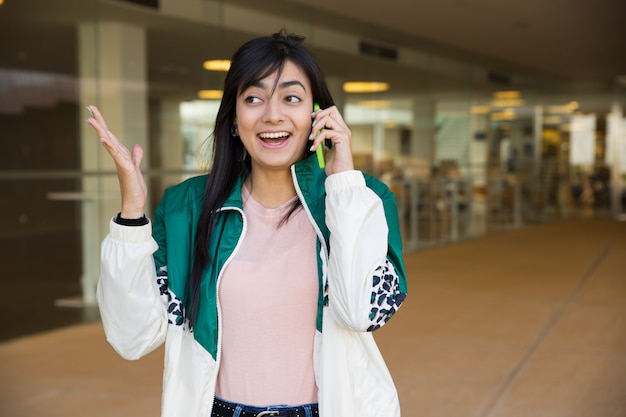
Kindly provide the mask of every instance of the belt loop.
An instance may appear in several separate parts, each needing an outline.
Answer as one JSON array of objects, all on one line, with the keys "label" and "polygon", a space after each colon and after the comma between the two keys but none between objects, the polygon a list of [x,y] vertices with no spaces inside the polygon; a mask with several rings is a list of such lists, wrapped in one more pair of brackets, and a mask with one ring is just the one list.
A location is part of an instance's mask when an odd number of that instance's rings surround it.
[{"label": "belt loop", "polygon": [[312,415],[311,406],[307,404],[308,405],[304,405],[305,417],[313,417]]},{"label": "belt loop", "polygon": [[243,405],[239,404],[235,407],[232,417],[240,417],[240,413],[241,414],[243,409]]}]

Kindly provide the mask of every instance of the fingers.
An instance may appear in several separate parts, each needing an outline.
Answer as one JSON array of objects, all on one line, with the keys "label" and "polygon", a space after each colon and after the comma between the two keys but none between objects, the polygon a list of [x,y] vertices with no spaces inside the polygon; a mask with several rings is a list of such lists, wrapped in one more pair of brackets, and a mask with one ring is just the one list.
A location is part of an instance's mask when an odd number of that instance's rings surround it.
[{"label": "fingers", "polygon": [[91,116],[85,121],[92,126],[99,136],[101,142],[107,145],[112,146],[111,139],[112,134],[109,130],[104,119],[101,114],[99,110],[96,106],[86,106]]},{"label": "fingers", "polygon": [[118,167],[124,167],[127,169],[138,167],[143,157],[144,151],[138,146],[133,147],[132,152],[109,130],[104,118],[99,110],[96,106],[91,105],[86,108],[92,116],[85,121],[95,129],[104,147],[114,160]]},{"label": "fingers", "polygon": [[[88,105],[87,108],[91,115],[93,120],[95,120],[97,126],[105,133],[110,132],[104,119],[101,113],[97,107],[92,105]],[[93,122],[92,125],[94,125]]]},{"label": "fingers", "polygon": [[311,151],[315,151],[319,145],[320,147],[323,140],[330,140],[333,144],[347,143],[349,146],[351,138],[351,133],[335,105],[329,108],[315,111],[312,115],[313,121],[313,126],[309,139],[313,141],[311,148]]},{"label": "fingers", "polygon": [[132,153],[132,159],[135,166],[139,169],[144,155],[144,151],[143,149],[140,145],[136,144],[133,146]]},{"label": "fingers", "polygon": [[326,153],[327,156],[325,169],[329,175],[333,173],[354,169],[351,146],[351,132],[335,105],[326,109],[316,111],[311,115],[314,120],[310,138],[313,142],[311,147],[311,151],[315,151],[325,141],[331,141],[333,146],[331,150]]},{"label": "fingers", "polygon": [[92,126],[99,136],[100,140],[112,156],[119,154],[122,149],[126,148],[109,129],[104,118],[99,110],[96,106],[91,105],[86,107],[92,116],[85,121]]},{"label": "fingers", "polygon": [[119,153],[124,146],[109,129],[104,118],[99,110],[96,106],[90,105],[86,107],[92,116],[85,121],[92,126],[97,133],[102,143],[112,156]]}]

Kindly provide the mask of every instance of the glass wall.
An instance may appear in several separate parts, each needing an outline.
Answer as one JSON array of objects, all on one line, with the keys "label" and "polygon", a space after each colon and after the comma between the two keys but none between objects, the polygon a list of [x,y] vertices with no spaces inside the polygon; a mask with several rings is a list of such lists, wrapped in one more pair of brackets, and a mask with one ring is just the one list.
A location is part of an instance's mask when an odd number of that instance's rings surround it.
[{"label": "glass wall", "polygon": [[[626,163],[623,86],[557,84],[510,70],[504,77],[481,65],[440,51],[415,49],[393,34],[294,5],[278,8],[270,2],[187,0],[124,1],[120,0],[6,0],[0,3],[0,208],[3,284],[19,296],[3,307],[2,338],[79,320],[95,319],[94,290],[99,268],[98,249],[111,217],[119,210],[118,184],[112,164],[90,127],[84,123],[87,103],[100,106],[111,128],[127,144],[139,143],[145,148],[144,170],[150,186],[150,216],[165,187],[207,170],[209,142],[225,72],[204,69],[205,60],[228,59],[237,47],[249,38],[274,32],[283,27],[305,36],[325,71],[335,99],[352,130],[356,167],[385,180],[396,194],[406,251],[444,244],[511,227],[573,215],[616,214],[624,210],[622,186]],[[381,92],[345,92],[344,83],[352,81],[388,83]],[[25,327],[8,323],[22,313],[40,317]]]}]

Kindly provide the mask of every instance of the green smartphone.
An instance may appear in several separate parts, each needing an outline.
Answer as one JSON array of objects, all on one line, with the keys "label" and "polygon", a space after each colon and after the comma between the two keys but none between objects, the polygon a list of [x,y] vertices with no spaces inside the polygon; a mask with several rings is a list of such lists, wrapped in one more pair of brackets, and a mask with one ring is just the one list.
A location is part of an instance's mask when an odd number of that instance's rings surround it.
[{"label": "green smartphone", "polygon": [[[319,167],[322,169],[326,168],[325,167],[325,160],[323,150],[323,144],[321,144],[317,147],[316,152]],[[320,110],[320,107],[318,103],[315,103],[314,106],[313,110],[314,112]]]}]

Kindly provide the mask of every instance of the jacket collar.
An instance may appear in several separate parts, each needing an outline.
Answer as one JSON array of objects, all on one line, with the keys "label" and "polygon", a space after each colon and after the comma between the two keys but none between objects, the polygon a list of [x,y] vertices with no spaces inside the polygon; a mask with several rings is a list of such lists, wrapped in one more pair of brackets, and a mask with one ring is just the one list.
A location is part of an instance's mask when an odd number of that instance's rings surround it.
[{"label": "jacket collar", "polygon": [[238,178],[229,195],[226,199],[222,207],[235,207],[243,210],[243,204],[241,192],[244,182],[248,174],[248,171],[243,171],[239,174]]},{"label": "jacket collar", "polygon": [[[325,197],[325,187],[324,182],[326,178],[325,170],[319,168],[315,154],[295,163],[291,168],[292,171],[295,175],[294,180],[297,181],[297,187],[301,190],[302,196],[308,205],[314,204]],[[247,171],[242,171],[239,176],[229,195],[224,202],[223,207],[233,207],[242,208],[243,204],[241,195],[241,191],[248,173]],[[312,211],[316,211],[312,206]]]},{"label": "jacket collar", "polygon": [[326,197],[325,184],[326,174],[324,169],[319,168],[316,155],[312,155],[298,162],[291,167],[294,179],[296,188],[301,195],[303,201],[315,222],[324,236],[327,241],[329,234],[325,221],[325,195]]},{"label": "jacket collar", "polygon": [[[325,184],[326,174],[324,170],[319,168],[316,155],[314,153],[308,157],[295,163],[291,168],[293,179],[303,201],[323,234],[327,237],[328,233],[325,223]],[[249,172],[245,171],[240,173],[236,182],[229,195],[221,207],[232,207],[242,209],[243,205],[241,191],[248,173]]]}]

